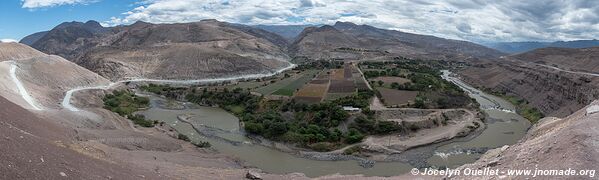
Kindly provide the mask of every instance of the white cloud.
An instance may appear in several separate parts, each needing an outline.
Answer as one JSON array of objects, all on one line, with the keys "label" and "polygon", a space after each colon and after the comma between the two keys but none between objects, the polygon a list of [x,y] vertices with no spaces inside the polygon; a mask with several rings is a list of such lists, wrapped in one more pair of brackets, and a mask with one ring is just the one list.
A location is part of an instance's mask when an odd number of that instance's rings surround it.
[{"label": "white cloud", "polygon": [[564,1],[558,0],[536,1],[507,0],[503,1],[459,0],[430,1],[422,0],[379,0],[357,1],[314,0],[213,0],[148,0],[140,3],[134,8],[118,17],[114,17],[103,23],[112,25],[129,24],[139,20],[156,23],[169,23],[198,21],[204,19],[216,19],[229,22],[249,24],[331,24],[337,21],[348,21],[360,24],[366,24],[378,27],[416,33],[433,35],[442,37],[475,41],[508,41],[593,39],[599,35],[599,16],[595,13],[599,11],[599,1],[589,0],[580,0]]},{"label": "white cloud", "polygon": [[23,4],[22,3],[22,8],[27,8],[32,9],[36,8],[51,7],[64,5],[81,4],[86,4],[96,2],[99,0],[22,0]]},{"label": "white cloud", "polygon": [[13,42],[18,42],[16,40],[12,39],[0,39],[0,42],[4,43]]}]

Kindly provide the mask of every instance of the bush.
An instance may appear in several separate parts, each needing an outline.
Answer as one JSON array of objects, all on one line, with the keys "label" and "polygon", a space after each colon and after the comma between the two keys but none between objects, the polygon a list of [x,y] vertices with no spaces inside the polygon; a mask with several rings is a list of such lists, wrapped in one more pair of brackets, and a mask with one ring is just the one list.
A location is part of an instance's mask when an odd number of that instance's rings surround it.
[{"label": "bush", "polygon": [[191,141],[189,137],[183,134],[178,134],[178,139],[189,142]]},{"label": "bush", "polygon": [[206,148],[211,147],[211,144],[209,142],[205,141],[202,141],[198,142],[193,142],[191,143],[197,147],[202,148]]},{"label": "bush", "polygon": [[358,130],[351,128],[353,129],[350,129],[346,138],[346,142],[349,144],[351,144],[361,142],[361,141],[364,137]]}]

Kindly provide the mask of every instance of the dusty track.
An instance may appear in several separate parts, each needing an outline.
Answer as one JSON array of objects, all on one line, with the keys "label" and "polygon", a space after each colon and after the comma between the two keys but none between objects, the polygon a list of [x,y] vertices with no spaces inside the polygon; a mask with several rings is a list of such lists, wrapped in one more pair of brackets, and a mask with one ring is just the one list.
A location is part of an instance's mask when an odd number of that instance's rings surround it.
[{"label": "dusty track", "polygon": [[203,83],[218,82],[235,80],[248,79],[255,79],[259,78],[272,76],[287,70],[294,68],[296,65],[289,62],[289,66],[280,69],[276,71],[271,73],[261,74],[253,74],[241,76],[238,76],[223,78],[199,79],[195,80],[171,80],[149,79],[141,78],[135,79],[125,80],[114,82],[104,86],[84,87],[75,88],[70,90],[66,92],[62,102],[62,106],[67,109],[71,111],[81,111],[75,107],[71,104],[71,100],[74,93],[78,91],[87,90],[99,89],[104,90],[109,89],[114,86],[121,83],[132,82],[155,82],[159,83],[180,84],[194,84]]}]

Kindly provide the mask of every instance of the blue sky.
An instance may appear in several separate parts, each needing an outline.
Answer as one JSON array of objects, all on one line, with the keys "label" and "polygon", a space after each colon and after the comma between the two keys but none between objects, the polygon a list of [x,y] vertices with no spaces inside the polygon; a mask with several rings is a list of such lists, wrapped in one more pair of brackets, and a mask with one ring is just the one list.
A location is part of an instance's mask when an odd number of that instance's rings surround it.
[{"label": "blue sky", "polygon": [[29,8],[23,8],[23,2],[20,0],[2,0],[0,3],[0,39],[13,39],[18,40],[25,36],[36,32],[48,30],[63,22],[72,21],[76,21],[99,20],[97,21],[107,20],[129,10],[133,7],[135,0],[104,0],[93,3],[79,4],[72,4],[49,7]]},{"label": "blue sky", "polygon": [[509,41],[543,41],[596,39],[599,35],[599,0],[553,0],[533,1],[511,0],[492,1],[470,0],[306,0],[2,0],[0,4],[0,39],[19,39],[29,34],[49,29],[65,21],[80,21],[95,20],[106,26],[113,26],[123,24],[130,24],[140,20],[155,23],[174,23],[198,21],[204,19],[216,19],[222,21],[254,25],[255,24],[279,25],[286,24],[332,24],[338,21],[347,21],[359,24],[368,24],[376,27],[414,33],[432,35],[440,37],[478,42]]}]

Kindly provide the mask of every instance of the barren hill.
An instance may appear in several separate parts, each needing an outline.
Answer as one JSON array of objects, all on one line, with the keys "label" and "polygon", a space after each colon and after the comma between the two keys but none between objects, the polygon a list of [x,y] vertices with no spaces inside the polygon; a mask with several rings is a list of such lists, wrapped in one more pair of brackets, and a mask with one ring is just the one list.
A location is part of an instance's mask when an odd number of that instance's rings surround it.
[{"label": "barren hill", "polygon": [[[60,108],[58,103],[62,100],[65,92],[73,88],[109,84],[108,80],[76,64],[54,55],[47,55],[25,45],[18,43],[1,43],[0,54],[5,55],[1,60],[0,65],[0,96],[6,97],[11,101],[25,107],[29,106],[24,97],[27,96],[31,97],[32,102],[39,107],[53,108],[54,109]],[[8,58],[10,57],[20,57],[18,58]],[[23,89],[18,89],[20,85]]]},{"label": "barren hill", "polygon": [[559,48],[551,47],[549,48],[543,48],[511,56],[513,58],[524,61],[544,64],[561,68],[579,71],[592,72],[599,72],[599,47],[583,48],[578,49],[568,48]]},{"label": "barren hill", "polygon": [[75,179],[108,179],[112,178],[135,179],[139,178],[143,176],[150,179],[158,179],[158,175],[151,171],[124,164],[118,164],[96,159],[73,150],[68,147],[69,139],[67,138],[69,131],[35,115],[2,97],[0,97],[0,139],[0,160],[3,164],[0,168],[0,179],[58,179],[62,178]]},{"label": "barren hill", "polygon": [[36,57],[40,56],[44,56],[45,54],[41,52],[26,45],[18,43],[0,43],[0,62],[4,61],[8,61],[22,59]]},{"label": "barren hill", "polygon": [[239,75],[269,72],[289,65],[285,51],[287,44],[283,38],[273,33],[252,27],[221,22],[214,20],[204,20],[199,22],[170,24],[154,24],[142,22],[138,22],[131,25],[111,28],[98,27],[92,22],[59,25],[35,43],[33,47],[47,53],[57,54],[104,76],[115,80],[127,77],[135,77],[177,79],[193,79]]},{"label": "barren hill", "polygon": [[445,39],[432,36],[414,34],[398,31],[381,29],[366,25],[358,25],[348,22],[338,22],[332,26],[327,26],[307,28],[299,35],[291,46],[291,53],[297,56],[305,56],[316,59],[323,58],[347,58],[351,59],[379,57],[384,56],[402,56],[411,58],[434,59],[446,59],[450,60],[478,58],[491,58],[498,57],[503,54],[498,51],[476,44],[464,41]]},{"label": "barren hill", "polygon": [[599,98],[599,77],[586,74],[576,73],[571,72],[593,72],[597,73],[599,69],[599,61],[597,61],[598,48],[573,49],[563,48],[544,48],[525,53],[511,56],[504,57],[498,61],[491,61],[474,65],[460,72],[464,79],[470,83],[494,91],[505,92],[509,95],[514,95],[523,98],[548,116],[564,117],[574,112]]}]

